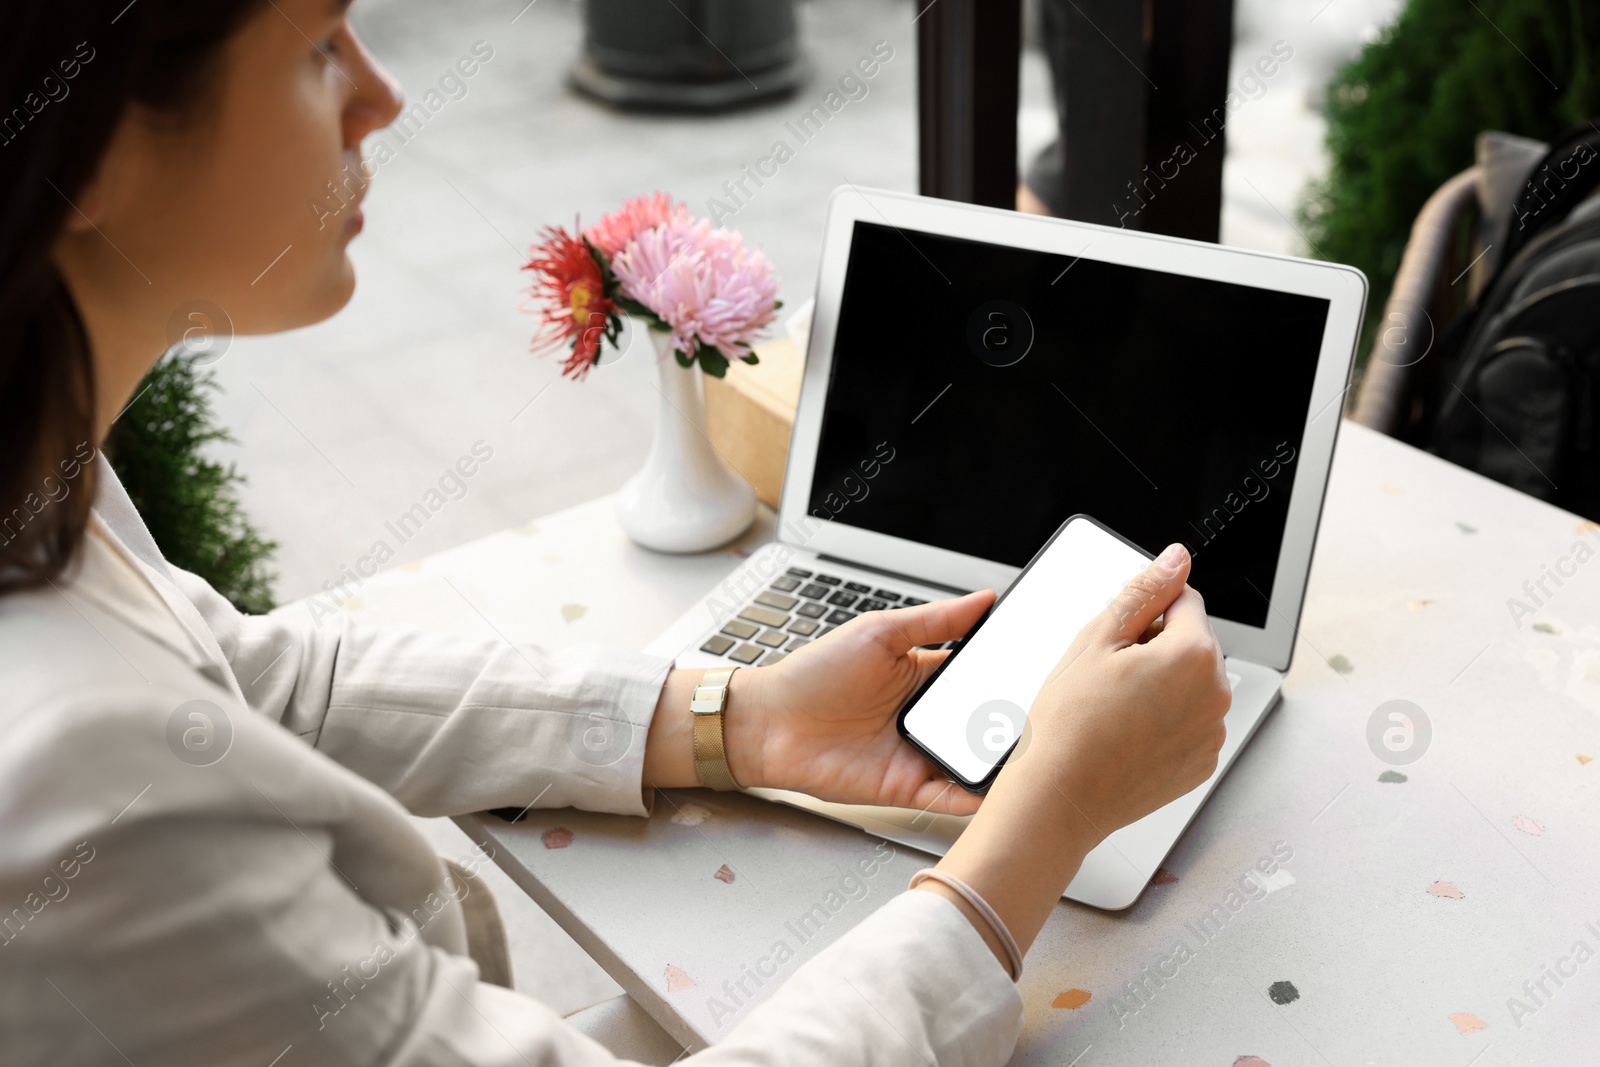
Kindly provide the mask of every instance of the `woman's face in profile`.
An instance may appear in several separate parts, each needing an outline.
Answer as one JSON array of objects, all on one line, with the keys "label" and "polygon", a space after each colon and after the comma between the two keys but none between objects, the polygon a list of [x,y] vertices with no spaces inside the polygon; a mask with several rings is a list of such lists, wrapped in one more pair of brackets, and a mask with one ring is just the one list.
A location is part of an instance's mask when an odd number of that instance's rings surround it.
[{"label": "woman's face in profile", "polygon": [[74,259],[100,276],[100,290],[118,292],[149,311],[206,301],[223,310],[236,333],[274,332],[322,320],[344,306],[354,290],[354,271],[345,249],[361,228],[359,204],[367,185],[361,166],[361,142],[368,134],[389,124],[402,106],[398,86],[361,46],[345,17],[348,4],[327,0],[269,0],[224,47],[214,78],[193,116],[180,122],[136,109],[124,117],[91,185],[77,201],[65,241],[77,245]]}]

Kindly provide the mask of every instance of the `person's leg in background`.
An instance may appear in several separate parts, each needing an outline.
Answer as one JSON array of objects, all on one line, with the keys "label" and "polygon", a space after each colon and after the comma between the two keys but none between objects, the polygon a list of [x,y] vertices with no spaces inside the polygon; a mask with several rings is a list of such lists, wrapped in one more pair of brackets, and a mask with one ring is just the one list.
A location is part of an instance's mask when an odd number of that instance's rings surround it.
[{"label": "person's leg in background", "polygon": [[1066,106],[1065,94],[1066,80],[1064,70],[1067,48],[1066,23],[1069,0],[1038,0],[1036,7],[1039,39],[1049,64],[1058,125],[1057,137],[1036,155],[1027,167],[1017,191],[1016,210],[1027,213],[1058,216],[1063,214],[1065,168],[1064,145]]}]

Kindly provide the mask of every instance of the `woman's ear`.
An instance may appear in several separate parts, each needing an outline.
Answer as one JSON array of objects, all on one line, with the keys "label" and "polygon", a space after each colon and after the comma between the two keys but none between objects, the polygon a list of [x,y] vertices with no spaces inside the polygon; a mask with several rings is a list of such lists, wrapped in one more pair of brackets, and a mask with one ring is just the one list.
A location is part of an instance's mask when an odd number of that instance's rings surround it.
[{"label": "woman's ear", "polygon": [[138,162],[136,153],[148,151],[149,145],[139,143],[146,133],[136,122],[137,106],[132,106],[123,116],[101,155],[93,175],[69,202],[74,210],[68,212],[64,233],[74,236],[96,231],[105,225],[115,175]]},{"label": "woman's ear", "polygon": [[[106,205],[104,159],[101,166],[90,180],[77,193],[75,197],[67,198],[71,208],[65,218],[64,232],[66,236],[75,237],[97,231],[105,221]],[[66,198],[66,192],[58,189],[62,196]]]},{"label": "woman's ear", "polygon": [[80,192],[78,198],[71,202],[74,210],[69,212],[65,221],[65,231],[68,235],[77,236],[98,229],[104,214],[104,198],[99,189],[99,176]]}]

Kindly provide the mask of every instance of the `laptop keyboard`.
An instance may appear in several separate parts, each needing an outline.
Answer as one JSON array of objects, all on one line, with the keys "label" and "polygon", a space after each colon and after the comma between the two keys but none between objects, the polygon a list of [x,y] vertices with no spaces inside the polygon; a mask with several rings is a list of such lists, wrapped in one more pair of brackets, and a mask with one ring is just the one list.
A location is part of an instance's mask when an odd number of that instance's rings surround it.
[{"label": "laptop keyboard", "polygon": [[926,604],[924,599],[823,573],[795,567],[775,579],[699,647],[702,652],[745,665],[769,666],[863,612]]}]

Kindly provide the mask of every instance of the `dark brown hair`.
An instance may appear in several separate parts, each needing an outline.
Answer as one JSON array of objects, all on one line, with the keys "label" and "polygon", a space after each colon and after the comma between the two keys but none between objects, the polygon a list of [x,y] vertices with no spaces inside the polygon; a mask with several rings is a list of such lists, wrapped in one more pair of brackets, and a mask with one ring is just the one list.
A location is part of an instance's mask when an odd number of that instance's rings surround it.
[{"label": "dark brown hair", "polygon": [[94,453],[96,391],[90,349],[82,321],[51,255],[76,198],[92,177],[123,113],[133,103],[176,115],[186,113],[215,74],[223,45],[262,4],[259,0],[6,0],[0,4],[0,361],[0,594],[50,581],[67,565],[86,527],[94,489],[83,462]]}]

